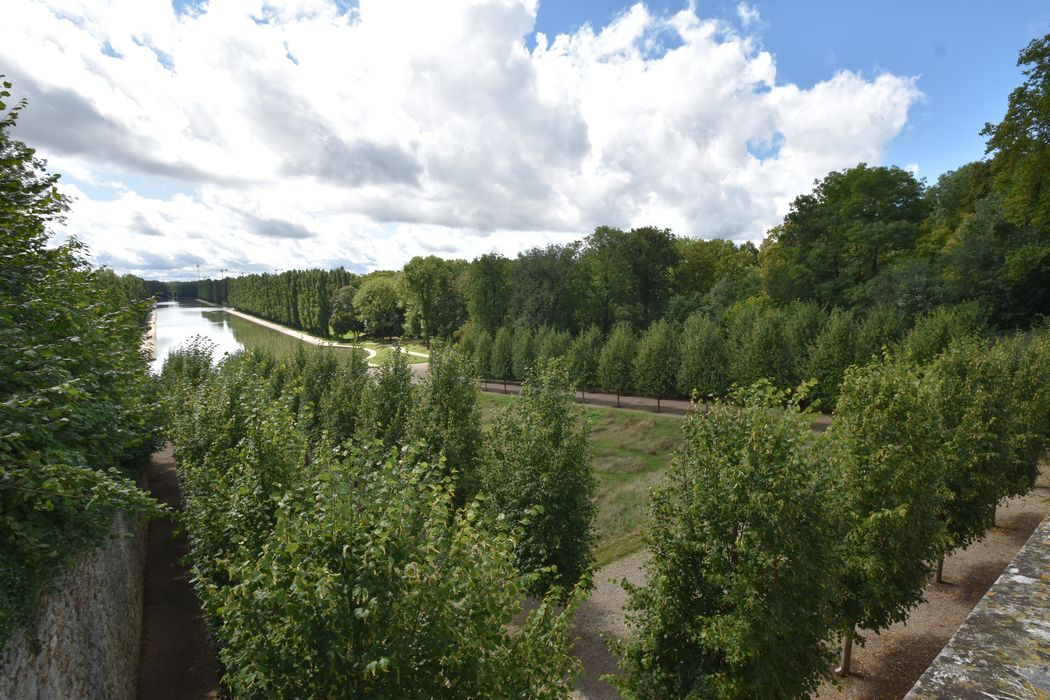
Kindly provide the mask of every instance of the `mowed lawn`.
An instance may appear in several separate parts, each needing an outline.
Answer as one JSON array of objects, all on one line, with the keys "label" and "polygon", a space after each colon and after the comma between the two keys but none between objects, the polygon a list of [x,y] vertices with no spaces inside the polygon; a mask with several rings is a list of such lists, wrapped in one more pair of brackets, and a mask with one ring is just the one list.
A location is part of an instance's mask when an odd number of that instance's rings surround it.
[{"label": "mowed lawn", "polygon": [[[642,548],[649,488],[661,481],[669,463],[670,455],[680,443],[683,420],[680,416],[578,404],[582,418],[590,427],[592,463],[597,482],[598,511],[596,522],[598,541],[596,564],[602,566]],[[499,408],[517,400],[515,396],[482,392],[481,399],[483,428],[487,430]]]}]

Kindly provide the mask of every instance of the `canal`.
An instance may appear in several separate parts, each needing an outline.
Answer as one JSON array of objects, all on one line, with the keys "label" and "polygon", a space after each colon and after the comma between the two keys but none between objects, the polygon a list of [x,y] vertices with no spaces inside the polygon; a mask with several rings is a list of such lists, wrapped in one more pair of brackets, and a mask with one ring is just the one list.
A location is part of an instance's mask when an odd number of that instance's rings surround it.
[{"label": "canal", "polygon": [[[227,354],[243,349],[267,350],[277,356],[285,356],[304,346],[302,341],[227,312],[220,308],[188,300],[158,302],[157,307],[156,330],[157,354],[152,366],[153,371],[159,373],[165,359],[170,351],[195,336],[203,336],[215,343],[213,360],[217,361]],[[341,348],[332,348],[333,353],[344,354],[355,350]]]}]

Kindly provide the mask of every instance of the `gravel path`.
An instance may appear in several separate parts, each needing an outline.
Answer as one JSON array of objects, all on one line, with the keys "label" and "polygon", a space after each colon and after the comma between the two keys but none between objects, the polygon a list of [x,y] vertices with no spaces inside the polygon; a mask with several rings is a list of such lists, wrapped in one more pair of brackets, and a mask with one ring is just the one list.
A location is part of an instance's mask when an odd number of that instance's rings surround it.
[{"label": "gravel path", "polygon": [[[1044,465],[1035,488],[1026,496],[1009,500],[999,508],[997,526],[978,542],[946,559],[944,566],[944,584],[930,583],[925,590],[927,601],[914,609],[906,622],[887,629],[881,635],[865,634],[866,645],[853,647],[853,675],[821,687],[813,697],[817,700],[886,700],[903,697],[907,693],[1042,520],[1050,513],[1050,467]],[[605,644],[602,634],[622,639],[628,631],[621,611],[627,596],[617,582],[624,579],[636,584],[644,583],[643,566],[648,554],[641,552],[607,565],[595,575],[595,590],[577,614],[574,631],[577,637],[574,651],[584,664],[584,674],[578,684],[575,697],[590,700],[612,700],[620,697],[613,687],[599,680],[600,675],[617,672],[616,660]]]}]

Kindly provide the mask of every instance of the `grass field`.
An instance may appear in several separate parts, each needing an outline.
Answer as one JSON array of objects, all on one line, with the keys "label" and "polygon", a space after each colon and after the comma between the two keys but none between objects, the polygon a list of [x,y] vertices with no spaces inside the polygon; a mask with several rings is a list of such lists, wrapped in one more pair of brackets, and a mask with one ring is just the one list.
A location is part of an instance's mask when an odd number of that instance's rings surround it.
[{"label": "grass field", "polygon": [[[683,417],[619,409],[582,405],[579,412],[591,429],[592,466],[596,477],[598,496],[598,512],[595,525],[598,538],[597,565],[602,566],[642,548],[649,488],[660,482],[668,465],[669,457],[680,441]],[[499,408],[517,400],[516,396],[482,393],[481,399],[483,427],[488,430]]]}]

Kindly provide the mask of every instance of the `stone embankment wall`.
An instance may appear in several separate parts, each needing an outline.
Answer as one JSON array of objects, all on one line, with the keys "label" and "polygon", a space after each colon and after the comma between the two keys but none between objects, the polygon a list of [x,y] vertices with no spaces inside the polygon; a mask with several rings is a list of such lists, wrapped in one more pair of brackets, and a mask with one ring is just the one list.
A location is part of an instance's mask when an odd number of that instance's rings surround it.
[{"label": "stone embankment wall", "polygon": [[114,527],[115,538],[103,547],[87,553],[66,573],[59,588],[48,600],[41,611],[35,638],[27,631],[19,631],[0,653],[0,698],[17,698],[21,700],[49,700],[55,698],[103,698],[110,699],[135,698],[141,643],[141,624],[143,605],[143,572],[146,550],[146,529],[144,524],[119,516]]},{"label": "stone embankment wall", "polygon": [[905,700],[957,700],[965,698],[1014,700],[1022,698],[1050,698],[1050,539],[1050,517],[1040,525],[909,693]]}]

